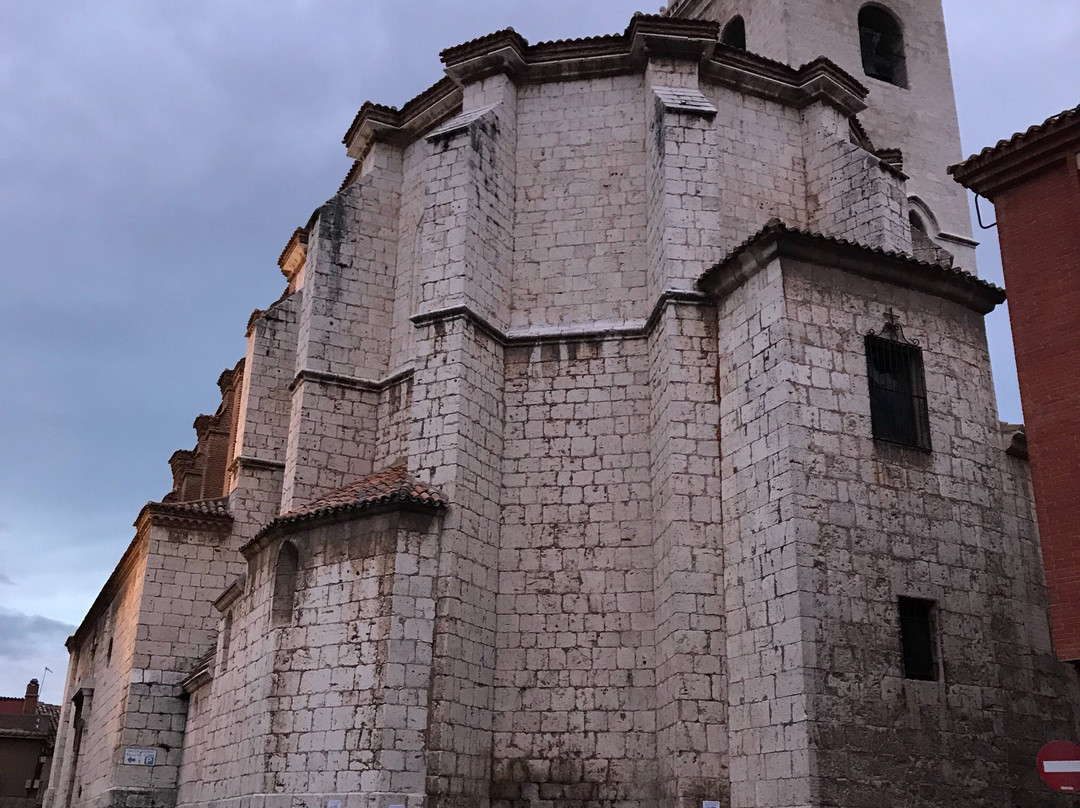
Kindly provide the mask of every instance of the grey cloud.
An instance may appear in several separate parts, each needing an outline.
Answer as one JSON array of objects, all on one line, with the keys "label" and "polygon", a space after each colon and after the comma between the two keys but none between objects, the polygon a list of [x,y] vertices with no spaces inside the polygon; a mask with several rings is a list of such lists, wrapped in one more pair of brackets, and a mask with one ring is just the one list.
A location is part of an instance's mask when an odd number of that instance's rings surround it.
[{"label": "grey cloud", "polygon": [[58,646],[62,651],[65,639],[75,630],[76,626],[39,615],[28,615],[15,610],[0,607],[0,659],[18,661],[27,659]]},{"label": "grey cloud", "polygon": [[[0,607],[0,696],[21,696],[28,681],[33,678],[44,679],[40,697],[46,702],[57,703],[61,699],[68,655],[63,642],[75,630],[74,626],[39,615],[28,615],[18,611]],[[46,667],[52,672],[46,673]]]}]

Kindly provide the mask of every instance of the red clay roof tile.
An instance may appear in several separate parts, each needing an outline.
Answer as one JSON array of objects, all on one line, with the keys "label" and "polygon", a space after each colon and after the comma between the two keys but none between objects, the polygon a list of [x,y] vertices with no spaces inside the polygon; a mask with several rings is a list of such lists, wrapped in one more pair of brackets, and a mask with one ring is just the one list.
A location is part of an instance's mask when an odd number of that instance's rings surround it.
[{"label": "red clay roof tile", "polygon": [[448,502],[442,492],[409,476],[405,462],[399,462],[385,469],[366,476],[348,485],[330,492],[306,505],[283,514],[260,532],[261,537],[275,528],[337,515],[363,511],[380,505],[399,504],[419,505],[438,510],[446,509]]}]

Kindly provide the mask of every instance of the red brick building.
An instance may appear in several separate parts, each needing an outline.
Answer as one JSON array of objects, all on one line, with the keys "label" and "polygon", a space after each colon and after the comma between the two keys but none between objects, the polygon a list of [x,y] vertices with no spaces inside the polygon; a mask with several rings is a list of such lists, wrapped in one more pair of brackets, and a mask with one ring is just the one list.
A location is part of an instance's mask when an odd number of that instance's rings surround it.
[{"label": "red brick building", "polygon": [[29,682],[24,697],[0,697],[0,808],[30,808],[41,805],[47,786],[60,709],[57,705],[39,703],[39,682],[35,679]]},{"label": "red brick building", "polygon": [[1050,601],[1053,638],[1059,659],[1080,662],[1080,411],[1080,110],[1079,106],[981,152],[949,170],[957,181],[995,204],[1012,325]]}]

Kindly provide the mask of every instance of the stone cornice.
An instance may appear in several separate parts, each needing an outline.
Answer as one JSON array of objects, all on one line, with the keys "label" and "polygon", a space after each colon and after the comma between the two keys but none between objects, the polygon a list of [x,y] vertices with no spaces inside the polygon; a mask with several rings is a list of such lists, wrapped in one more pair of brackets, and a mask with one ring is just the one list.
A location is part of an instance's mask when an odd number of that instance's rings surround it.
[{"label": "stone cornice", "polygon": [[922,262],[903,254],[868,247],[845,240],[790,228],[778,220],[772,220],[768,225],[704,275],[697,284],[702,290],[721,298],[729,294],[774,260],[788,258],[848,272],[873,280],[911,289],[955,302],[981,314],[986,314],[1005,301],[1005,291],[965,271],[941,265]]},{"label": "stone cornice", "polygon": [[244,455],[237,455],[231,462],[229,466],[229,471],[234,473],[240,468],[265,470],[274,471],[284,471],[286,464],[282,461],[270,460]]},{"label": "stone cornice", "polygon": [[266,316],[273,313],[283,304],[287,302],[295,296],[301,293],[297,290],[290,288],[286,288],[282,295],[266,310],[256,309],[250,314],[246,327],[245,334],[245,338],[250,337],[259,321]]},{"label": "stone cornice", "polygon": [[288,390],[293,391],[300,385],[309,381],[317,383],[376,393],[380,392],[412,376],[414,370],[412,366],[408,365],[381,379],[374,380],[306,369],[299,370],[290,385]]},{"label": "stone cornice", "polygon": [[307,517],[301,520],[277,519],[267,525],[256,536],[241,547],[240,552],[248,560],[255,558],[267,547],[280,538],[320,527],[393,513],[410,513],[434,517],[445,511],[446,507],[408,501],[394,501],[347,509],[338,509]]},{"label": "stone cornice", "polygon": [[[367,102],[363,105],[343,140],[352,159],[361,160],[376,140],[402,145],[415,141],[460,111],[463,97],[462,86],[496,74],[506,74],[517,84],[575,80],[643,72],[650,58],[674,58],[699,63],[702,78],[749,94],[800,108],[820,100],[851,116],[865,109],[866,87],[826,58],[818,59],[797,70],[786,65],[746,51],[718,45],[719,26],[716,22],[655,15],[636,15],[623,34],[531,44],[510,28],[447,49],[441,54],[447,76],[399,109]],[[346,184],[356,173],[351,170]]]},{"label": "stone cornice", "polygon": [[189,695],[194,693],[212,681],[213,677],[211,671],[211,660],[198,668],[189,675],[181,684],[181,688]]},{"label": "stone cornice", "polygon": [[374,142],[384,141],[400,145],[416,140],[428,131],[454,115],[460,110],[463,96],[461,88],[450,77],[445,77],[434,85],[407,103],[400,109],[366,102],[359,111],[343,140],[349,155],[355,160],[362,160]]},{"label": "stone cornice", "polygon": [[135,522],[136,530],[141,533],[152,527],[176,528],[217,533],[227,533],[231,530],[233,518],[229,512],[227,498],[189,502],[172,502],[168,503],[154,502],[147,503],[140,512]]},{"label": "stone cornice", "polygon": [[246,575],[241,575],[232,582],[213,603],[216,610],[220,613],[224,614],[227,609],[243,594],[244,587],[246,580]]},{"label": "stone cornice", "polygon": [[216,649],[213,649],[197,661],[192,671],[185,680],[180,683],[181,687],[189,696],[213,680],[213,666],[216,659]]},{"label": "stone cornice", "polygon": [[525,54],[528,48],[528,42],[510,27],[460,45],[445,49],[440,55],[445,67],[446,74],[458,84],[472,83],[492,75],[503,74],[521,78],[526,70]]},{"label": "stone cornice", "polygon": [[241,548],[241,553],[251,560],[275,538],[318,526],[393,512],[403,512],[432,515],[444,512],[449,503],[441,491],[408,475],[405,463],[401,461],[379,472],[374,472],[337,489],[325,493],[313,501],[279,516],[259,531],[255,538]]},{"label": "stone cornice", "polygon": [[411,318],[416,327],[459,319],[467,320],[476,328],[504,347],[518,347],[611,339],[635,340],[648,338],[653,332],[666,308],[671,305],[712,305],[711,298],[699,291],[671,289],[660,294],[648,318],[614,323],[599,322],[556,327],[502,330],[493,325],[467,305],[459,305],[417,314]]},{"label": "stone cornice", "polygon": [[278,259],[278,265],[286,279],[291,284],[294,278],[304,264],[306,257],[309,234],[307,228],[297,228],[293,233]]},{"label": "stone cornice", "polygon": [[849,116],[855,115],[867,108],[864,100],[869,91],[849,74],[824,57],[817,59],[796,70],[786,65],[739,49],[718,47],[709,61],[702,64],[701,73],[702,79],[751,95],[800,109],[816,102],[822,102],[834,107]]}]

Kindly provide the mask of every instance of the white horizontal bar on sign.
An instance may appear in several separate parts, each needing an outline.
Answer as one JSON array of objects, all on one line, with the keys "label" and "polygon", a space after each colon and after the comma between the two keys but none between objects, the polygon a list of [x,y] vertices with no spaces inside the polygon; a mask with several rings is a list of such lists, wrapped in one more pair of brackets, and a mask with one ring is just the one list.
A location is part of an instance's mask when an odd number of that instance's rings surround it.
[{"label": "white horizontal bar on sign", "polygon": [[1049,774],[1052,773],[1080,773],[1080,760],[1060,760],[1056,761],[1045,761],[1043,764],[1044,772]]}]

